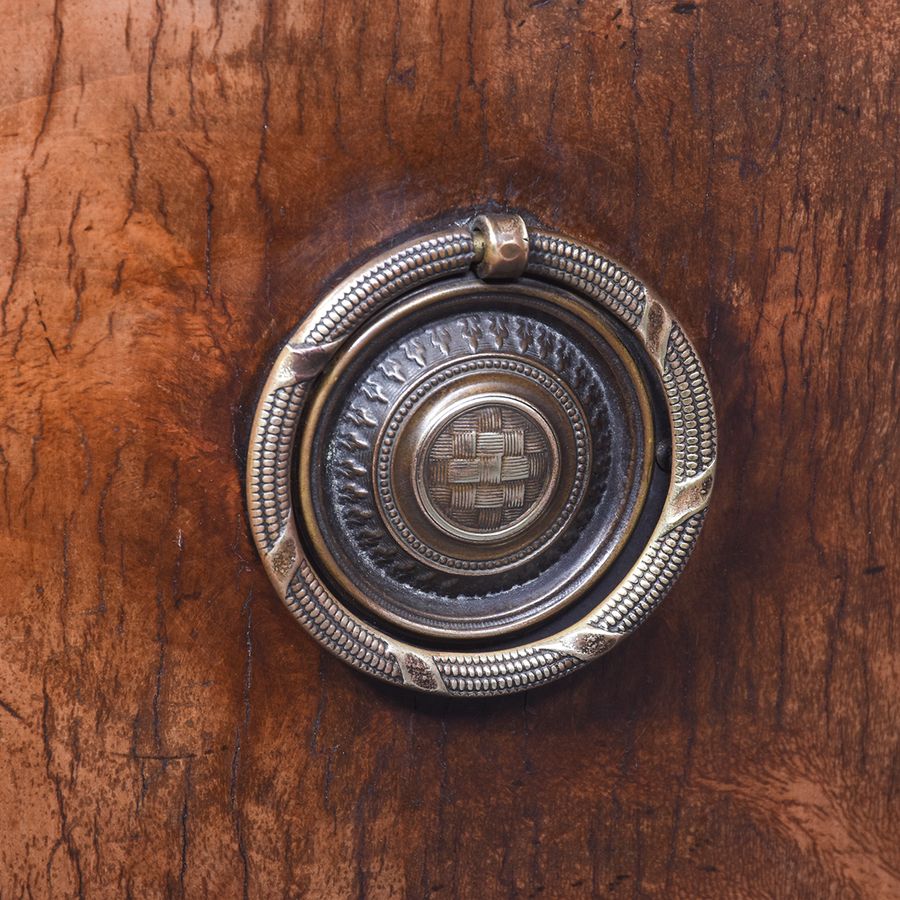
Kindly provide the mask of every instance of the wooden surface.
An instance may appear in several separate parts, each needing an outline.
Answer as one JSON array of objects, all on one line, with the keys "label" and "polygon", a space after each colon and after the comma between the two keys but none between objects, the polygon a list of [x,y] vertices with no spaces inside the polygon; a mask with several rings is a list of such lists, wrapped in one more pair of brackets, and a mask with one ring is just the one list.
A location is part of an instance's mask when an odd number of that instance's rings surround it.
[{"label": "wooden surface", "polygon": [[[770,2],[408,2],[30,2],[0,1],[0,355],[3,365],[0,441],[0,896],[57,897],[895,897],[900,895],[900,795],[897,559],[898,19],[891,0]],[[579,675],[529,695],[472,703],[429,701],[375,684],[319,651],[274,598],[246,531],[241,474],[250,416],[268,361],[310,302],[370,248],[431,218],[490,202],[517,208],[610,251],[656,286],[697,341],[717,398],[721,440],[717,494],[696,554],[668,602],[633,639]]]}]

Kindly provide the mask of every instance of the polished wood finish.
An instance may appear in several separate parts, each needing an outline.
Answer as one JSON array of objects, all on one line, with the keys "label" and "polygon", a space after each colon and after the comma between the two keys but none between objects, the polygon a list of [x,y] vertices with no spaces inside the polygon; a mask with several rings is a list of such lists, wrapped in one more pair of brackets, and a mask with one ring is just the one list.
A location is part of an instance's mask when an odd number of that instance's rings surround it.
[{"label": "polished wood finish", "polygon": [[[462,896],[883,897],[900,895],[900,796],[897,560],[898,142],[896,5],[888,1],[631,3],[415,0],[332,3],[3,2],[0,72],[0,329],[2,333],[0,727],[0,893],[4,897]],[[528,695],[478,702],[433,701],[376,684],[319,651],[275,599],[248,536],[241,487],[249,418],[269,360],[305,309],[353,261],[423,221],[490,202],[523,210],[608,250],[655,285],[696,340],[717,397],[721,441],[717,492],[699,547],[667,604],[623,647],[570,679]]]}]

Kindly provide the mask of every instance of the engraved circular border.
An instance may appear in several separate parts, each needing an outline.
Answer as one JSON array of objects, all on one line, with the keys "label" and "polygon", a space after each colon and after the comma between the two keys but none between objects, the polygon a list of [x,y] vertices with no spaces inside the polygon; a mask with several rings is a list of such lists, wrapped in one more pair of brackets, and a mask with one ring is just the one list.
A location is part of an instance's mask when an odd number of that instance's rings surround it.
[{"label": "engraved circular border", "polygon": [[[439,370],[404,397],[404,402],[421,399],[436,385],[461,372],[473,371],[497,368],[517,374],[525,374],[527,369],[555,386],[553,390],[543,382],[538,381],[559,403],[573,425],[576,451],[576,482],[565,505],[549,529],[536,540],[508,556],[482,562],[452,558],[426,547],[395,511],[384,509],[384,503],[379,508],[396,534],[412,547],[416,553],[451,571],[461,570],[497,572],[521,562],[554,540],[565,526],[581,499],[585,486],[590,453],[587,443],[583,412],[578,404],[561,383],[541,367],[530,362],[519,361],[512,357],[499,354],[476,361],[460,360]],[[390,464],[383,437],[379,441],[377,464],[378,476],[376,480],[379,492],[384,499],[390,491],[389,478],[382,472],[381,463]],[[383,436],[393,438],[400,426],[402,417],[402,404],[388,417]]]},{"label": "engraved circular border", "polygon": [[291,458],[303,408],[316,379],[351,332],[399,296],[437,279],[466,273],[478,262],[470,225],[461,224],[406,242],[380,255],[336,286],[305,317],[277,358],[264,387],[253,422],[247,465],[247,499],[251,530],[268,575],[290,612],[320,644],[353,666],[383,680],[425,692],[459,696],[489,696],[529,689],[558,679],[603,654],[640,625],[664,597],[681,572],[699,534],[713,488],[716,458],[716,429],[713,402],[704,369],[687,336],[666,307],[634,275],[593,248],[561,235],[529,228],[526,276],[568,288],[607,311],[636,336],[650,359],[664,391],[672,435],[671,483],[658,521],[641,555],[615,588],[583,619],[544,639],[503,650],[477,652],[430,650],[398,639],[360,619],[327,588],[304,553],[296,527],[292,501]]}]

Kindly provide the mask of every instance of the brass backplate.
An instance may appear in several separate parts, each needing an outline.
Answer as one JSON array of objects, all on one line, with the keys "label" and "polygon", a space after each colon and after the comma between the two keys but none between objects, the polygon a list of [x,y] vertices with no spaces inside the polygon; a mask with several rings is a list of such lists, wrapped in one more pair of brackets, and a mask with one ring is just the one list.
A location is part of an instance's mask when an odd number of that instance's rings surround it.
[{"label": "brass backplate", "polygon": [[695,351],[665,305],[628,271],[585,245],[531,226],[515,214],[484,215],[396,247],[361,268],[325,296],[298,328],[276,361],[257,410],[248,464],[248,502],[254,536],[273,583],[293,614],[319,642],[351,664],[387,681],[436,693],[483,695],[521,690],[559,677],[599,655],[639,625],[670,588],[696,540],[710,495],[715,467],[715,425],[708,385]]}]

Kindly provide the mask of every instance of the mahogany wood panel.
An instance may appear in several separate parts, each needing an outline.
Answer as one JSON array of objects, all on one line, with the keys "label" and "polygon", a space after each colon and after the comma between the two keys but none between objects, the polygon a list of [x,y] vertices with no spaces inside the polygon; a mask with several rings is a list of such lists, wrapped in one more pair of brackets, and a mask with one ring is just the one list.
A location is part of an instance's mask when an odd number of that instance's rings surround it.
[{"label": "mahogany wood panel", "polygon": [[[0,348],[3,414],[0,429],[0,896],[13,897],[880,897],[900,896],[900,683],[897,580],[898,238],[898,15],[892,0],[650,2],[405,0],[267,2],[0,0]],[[250,415],[271,356],[315,297],[379,244],[432,219],[491,203],[522,210],[611,252],[658,289],[697,341],[717,399],[721,439],[717,491],[700,545],[672,596],[637,636],[575,677],[527,695],[481,702],[438,702],[378,685],[321,652],[274,599],[248,535],[241,486]]]}]

